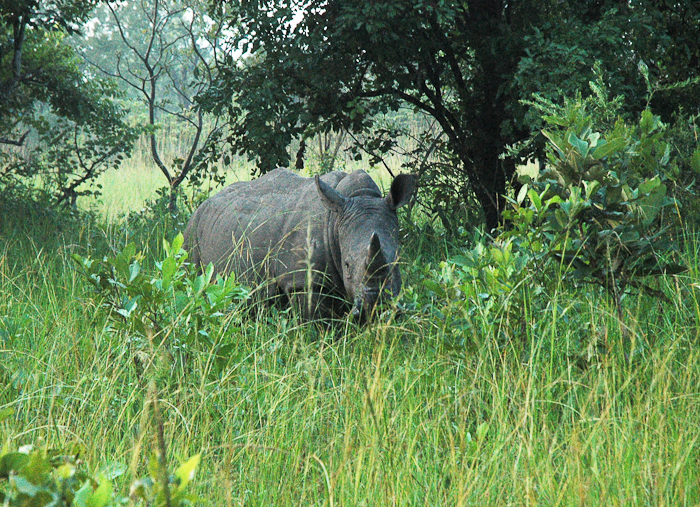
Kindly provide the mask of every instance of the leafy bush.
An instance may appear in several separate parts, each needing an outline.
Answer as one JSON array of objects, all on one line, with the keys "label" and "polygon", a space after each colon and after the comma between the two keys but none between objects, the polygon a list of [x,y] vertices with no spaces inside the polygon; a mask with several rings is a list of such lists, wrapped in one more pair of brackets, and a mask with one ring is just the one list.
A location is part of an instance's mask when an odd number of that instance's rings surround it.
[{"label": "leafy bush", "polygon": [[74,456],[44,449],[32,449],[30,445],[13,452],[4,449],[0,457],[0,481],[7,481],[8,485],[4,492],[0,490],[0,501],[9,506],[49,506],[102,507],[116,504],[111,502],[113,494],[113,486],[110,480],[103,475],[97,481],[78,467],[77,460]]},{"label": "leafy bush", "polygon": [[532,258],[523,250],[518,249],[514,240],[496,238],[493,242],[477,241],[474,246],[437,264],[426,263],[409,274],[423,289],[408,284],[403,291],[404,305],[409,308],[421,308],[428,312],[435,324],[445,331],[443,344],[452,350],[477,350],[487,338],[493,338],[502,343],[522,334],[524,319],[536,299],[530,296],[543,293],[543,287],[538,283],[533,283]]},{"label": "leafy bush", "polygon": [[700,224],[700,168],[700,128],[698,124],[699,115],[694,115],[687,116],[680,114],[675,117],[667,131],[669,144],[678,155],[677,160],[679,173],[674,191],[674,196],[681,204],[684,211],[683,216],[684,222],[696,230]]},{"label": "leafy bush", "polygon": [[162,475],[157,456],[152,456],[149,462],[149,475],[133,482],[128,497],[115,494],[112,480],[126,472],[126,466],[119,463],[110,464],[96,479],[88,474],[78,458],[79,449],[49,449],[24,446],[15,451],[8,450],[6,446],[0,453],[0,502],[9,507],[61,507],[100,507],[142,504],[158,506],[181,507],[193,504],[199,499],[186,491],[200,460],[199,454],[189,459],[164,481],[159,479]]},{"label": "leafy bush", "polygon": [[96,289],[116,329],[128,335],[159,341],[170,335],[174,347],[188,347],[199,341],[211,347],[217,346],[208,334],[231,307],[248,299],[249,291],[231,276],[225,279],[219,276],[213,277],[214,267],[210,264],[201,275],[187,262],[188,254],[182,248],[183,236],[179,233],[170,244],[164,240],[165,259],[155,263],[155,273],[150,273],[143,267],[144,256],[136,251],[136,247],[132,242],[115,256],[96,260],[73,255],[79,271]]},{"label": "leafy bush", "polygon": [[509,220],[509,226],[487,245],[480,242],[434,267],[427,264],[420,276],[433,299],[421,302],[413,293],[415,306],[427,307],[449,333],[451,345],[459,347],[479,346],[480,337],[489,336],[498,340],[527,335],[528,316],[548,308],[562,318],[570,318],[557,308],[556,297],[563,285],[591,285],[603,288],[611,295],[619,320],[623,319],[622,296],[631,290],[643,291],[663,300],[665,294],[649,285],[649,277],[683,271],[684,267],[678,263],[675,230],[680,206],[672,196],[683,158],[671,148],[667,127],[651,111],[645,110],[635,124],[627,124],[616,115],[622,99],[610,100],[600,84],[592,83],[594,94],[586,99],[578,97],[559,106],[540,98],[531,104],[541,112],[548,127],[543,133],[548,142],[546,167],[528,166],[520,170],[521,187],[503,215]]},{"label": "leafy bush", "polygon": [[560,267],[559,274],[603,287],[612,295],[619,313],[621,295],[631,287],[661,295],[643,282],[645,277],[682,271],[683,267],[674,262],[676,246],[671,227],[678,212],[678,204],[669,194],[669,186],[678,173],[677,165],[666,137],[666,126],[648,110],[643,111],[637,125],[629,125],[619,119],[612,120],[620,99],[610,101],[602,87],[592,84],[595,93],[584,101],[579,97],[561,107],[540,99],[532,104],[543,112],[548,129],[543,132],[548,141],[547,166],[538,171],[521,171],[520,176],[523,185],[517,197],[510,200],[511,209],[504,214],[512,223],[512,229],[504,233],[505,238],[512,238],[542,261],[555,260]]}]

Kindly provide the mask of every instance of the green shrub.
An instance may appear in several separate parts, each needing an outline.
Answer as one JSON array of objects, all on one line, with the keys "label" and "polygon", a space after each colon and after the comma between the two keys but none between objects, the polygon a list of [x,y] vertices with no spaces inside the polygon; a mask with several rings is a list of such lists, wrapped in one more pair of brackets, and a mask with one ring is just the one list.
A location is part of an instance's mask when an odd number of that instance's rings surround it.
[{"label": "green shrub", "polygon": [[[559,266],[558,275],[604,287],[612,297],[621,316],[621,296],[631,287],[661,296],[644,282],[646,277],[668,273],[673,274],[684,269],[676,261],[677,245],[671,228],[678,215],[678,202],[669,195],[669,185],[678,174],[677,164],[666,138],[666,126],[648,110],[643,111],[637,124],[629,125],[620,119],[610,122],[619,101],[609,101],[603,88],[592,83],[595,94],[584,100],[579,97],[559,107],[541,99],[533,104],[543,111],[548,129],[543,132],[548,141],[547,154],[548,165],[538,171],[521,171],[520,180],[523,185],[515,199],[510,199],[511,208],[503,214],[512,224],[512,229],[504,233],[505,238],[513,238],[538,258],[555,261]],[[608,120],[595,123],[601,116]]]},{"label": "green shrub", "polygon": [[534,301],[544,301],[531,296],[543,294],[544,288],[539,282],[533,284],[532,257],[523,250],[518,249],[512,239],[503,240],[498,238],[490,243],[479,241],[474,246],[435,264],[427,263],[411,273],[411,277],[422,286],[406,286],[403,291],[404,305],[410,308],[421,308],[427,311],[444,332],[443,344],[454,350],[477,350],[487,338],[494,338],[503,343],[515,336],[521,336],[525,317]]},{"label": "green shrub", "polygon": [[196,455],[185,462],[172,474],[165,474],[165,481],[156,454],[150,458],[148,476],[134,481],[130,487],[129,496],[125,497],[115,493],[112,480],[126,472],[126,465],[113,463],[100,473],[97,479],[89,475],[78,458],[81,449],[51,449],[26,446],[11,452],[6,445],[0,453],[0,502],[9,507],[100,507],[141,504],[165,507],[183,507],[194,504],[198,499],[186,491],[200,460],[200,456]]},{"label": "green shrub", "polygon": [[673,150],[668,129],[651,111],[645,110],[636,123],[628,124],[617,115],[622,99],[610,100],[600,83],[591,83],[595,94],[585,99],[578,97],[559,106],[540,98],[531,104],[543,113],[547,128],[543,133],[548,142],[546,167],[528,166],[520,170],[521,187],[517,195],[508,199],[509,207],[503,213],[509,224],[489,243],[479,242],[435,266],[427,265],[418,274],[428,291],[428,300],[409,288],[404,293],[418,307],[427,308],[446,331],[446,341],[457,347],[478,347],[485,336],[503,342],[514,337],[525,339],[536,330],[528,328],[528,315],[550,310],[555,318],[577,318],[557,305],[562,294],[567,294],[565,306],[577,306],[577,298],[594,296],[602,288],[610,295],[619,320],[623,321],[622,300],[629,291],[640,291],[652,295],[661,301],[667,300],[662,291],[652,286],[650,276],[681,273],[676,235],[680,206],[672,194],[679,174],[679,164],[685,163],[687,157]]},{"label": "green shrub", "polygon": [[250,291],[237,282],[233,275],[225,279],[219,276],[213,277],[214,268],[211,264],[201,273],[187,263],[188,255],[182,248],[183,236],[179,233],[170,244],[164,240],[164,260],[155,263],[155,273],[144,268],[144,255],[136,251],[134,243],[128,245],[115,256],[96,260],[73,255],[79,271],[94,287],[116,330],[128,336],[161,343],[166,337],[170,337],[172,348],[187,348],[199,341],[209,347],[222,347],[210,337],[210,330],[217,324],[230,308],[247,300]]}]

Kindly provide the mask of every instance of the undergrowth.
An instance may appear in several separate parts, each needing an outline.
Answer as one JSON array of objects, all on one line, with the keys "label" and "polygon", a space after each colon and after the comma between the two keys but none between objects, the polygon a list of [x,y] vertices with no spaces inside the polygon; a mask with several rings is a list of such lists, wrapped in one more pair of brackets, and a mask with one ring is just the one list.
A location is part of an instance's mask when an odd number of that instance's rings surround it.
[{"label": "undergrowth", "polygon": [[521,269],[524,255],[500,243],[441,241],[438,233],[417,227],[405,242],[404,288],[399,314],[363,327],[340,324],[330,328],[302,323],[291,313],[274,308],[252,312],[236,304],[195,323],[196,308],[159,306],[158,329],[130,324],[79,272],[73,258],[114,259],[132,241],[140,252],[140,284],[161,278],[177,229],[100,224],[92,219],[46,218],[23,228],[19,207],[11,222],[3,221],[0,251],[0,430],[3,443],[0,489],[9,505],[21,505],[31,474],[13,460],[44,463],[43,489],[89,493],[96,498],[79,505],[135,504],[167,505],[162,488],[182,485],[178,467],[201,455],[196,474],[176,501],[215,505],[629,505],[694,505],[700,502],[700,391],[698,238],[688,231],[681,256],[689,271],[649,281],[665,298],[629,293],[622,297],[622,319],[607,290]]}]

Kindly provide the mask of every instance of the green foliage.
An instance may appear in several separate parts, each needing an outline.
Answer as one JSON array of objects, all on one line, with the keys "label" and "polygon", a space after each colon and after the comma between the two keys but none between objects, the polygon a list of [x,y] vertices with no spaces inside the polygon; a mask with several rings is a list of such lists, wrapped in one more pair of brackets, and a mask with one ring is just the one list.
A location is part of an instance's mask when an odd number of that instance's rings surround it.
[{"label": "green foliage", "polygon": [[26,185],[31,177],[39,176],[41,185],[53,195],[54,202],[75,204],[76,197],[96,192],[86,186],[105,170],[119,165],[125,156],[129,155],[138,132],[127,123],[125,110],[118,104],[119,93],[110,81],[93,77],[86,79],[80,59],[67,41],[67,34],[76,32],[80,24],[85,21],[96,2],[89,0],[74,0],[58,2],[22,1],[3,4],[0,20],[0,100],[0,144],[7,147],[0,151],[0,183],[1,187]]},{"label": "green foliage", "polygon": [[423,268],[419,276],[427,292],[428,299],[417,299],[418,293],[413,293],[413,306],[428,308],[430,313],[440,321],[441,325],[453,332],[446,335],[445,344],[450,348],[463,352],[476,350],[483,345],[485,337],[492,337],[502,344],[515,337],[522,339],[522,328],[533,305],[543,302],[535,297],[544,294],[546,287],[534,273],[532,257],[524,250],[519,249],[513,239],[504,241],[500,238],[489,244],[479,242],[472,248],[441,262],[436,266],[428,265]]},{"label": "green foliage", "polygon": [[[517,197],[510,200],[511,208],[504,215],[512,221],[512,230],[505,232],[503,237],[515,239],[538,259],[557,261],[561,275],[568,274],[579,280],[598,284],[610,292],[619,306],[620,297],[629,286],[656,293],[641,281],[648,276],[679,272],[684,268],[672,260],[677,248],[669,225],[664,226],[662,220],[672,224],[677,211],[677,202],[668,195],[668,187],[679,172],[666,137],[665,125],[648,110],[643,111],[637,124],[631,126],[618,119],[614,124],[610,121],[620,101],[609,101],[602,88],[594,86],[596,93],[587,99],[569,100],[560,108],[541,98],[534,104],[546,111],[545,120],[549,128],[542,132],[548,141],[547,166],[539,171],[521,171],[522,187]],[[595,129],[598,124],[604,128],[602,132]]]},{"label": "green foliage", "polygon": [[683,211],[683,219],[686,225],[692,228],[698,228],[700,216],[700,161],[700,130],[698,124],[699,115],[677,114],[667,130],[668,141],[671,146],[672,152],[677,154],[676,158],[678,173],[674,190],[674,196],[682,206]]},{"label": "green foliage", "polygon": [[[160,491],[174,491],[174,470],[189,457],[202,452],[196,478],[184,489],[203,505],[525,505],[671,505],[700,503],[700,436],[697,388],[700,384],[698,238],[689,232],[683,254],[690,271],[654,280],[670,301],[640,296],[624,299],[626,318],[621,324],[610,301],[591,285],[577,287],[547,271],[522,270],[520,257],[526,254],[508,237],[479,247],[484,238],[470,237],[469,248],[445,260],[452,248],[419,221],[404,244],[404,297],[416,304],[391,322],[379,321],[365,327],[350,326],[332,332],[301,326],[281,313],[263,310],[239,321],[222,318],[209,333],[223,335],[232,347],[217,369],[211,366],[217,348],[191,347],[185,366],[168,364],[166,347],[139,350],[147,365],[146,384],[138,374],[129,340],[114,334],[115,319],[95,306],[103,299],[86,297],[86,282],[75,270],[72,252],[97,259],[132,240],[120,223],[102,227],[81,219],[74,227],[56,227],[49,220],[15,230],[3,219],[0,260],[0,413],[15,412],[0,421],[0,432],[11,453],[31,442],[39,449],[64,449],[67,442],[81,442],[78,471],[85,470],[98,482],[101,473],[114,484],[114,503],[147,476],[143,492],[149,500],[127,499],[126,504],[155,505]],[[170,464],[166,475],[151,454],[154,426],[161,427]],[[154,248],[144,249],[140,272],[162,278],[154,263],[167,257]],[[167,375],[167,385],[150,390],[150,376]],[[634,346],[620,347],[623,326]],[[9,495],[10,480],[0,480],[0,490]],[[157,400],[162,423],[157,425],[153,407]],[[431,278],[445,294],[427,287]],[[232,320],[239,329],[227,335]]]},{"label": "green foliage", "polygon": [[[523,9],[504,4],[502,8],[484,9],[464,3],[444,2],[435,5],[413,0],[397,2],[311,2],[298,13],[293,6],[276,5],[270,10],[265,2],[220,2],[219,16],[232,32],[232,45],[252,54],[243,64],[230,60],[223,62],[218,81],[199,99],[205,108],[229,118],[232,149],[255,160],[261,173],[290,162],[288,147],[295,138],[304,139],[317,132],[366,132],[375,125],[375,116],[405,105],[431,116],[439,126],[447,148],[452,182],[458,184],[455,194],[462,198],[472,190],[486,211],[488,227],[495,227],[498,217],[497,205],[513,167],[498,160],[508,119],[504,108],[510,97],[505,84],[514,71],[521,48],[521,36],[539,16],[539,9]],[[288,20],[298,15],[301,21],[292,31]],[[375,147],[381,152],[391,148],[391,143],[380,143]]]},{"label": "green foliage", "polygon": [[200,461],[200,455],[194,456],[180,466],[167,480],[166,486],[159,478],[160,472],[155,454],[149,461],[149,476],[135,481],[131,486],[128,498],[114,493],[113,480],[126,472],[126,465],[113,463],[100,473],[97,479],[89,475],[78,458],[80,449],[51,449],[26,446],[11,452],[6,445],[0,453],[0,502],[9,507],[50,507],[54,506],[77,507],[110,507],[122,505],[151,505],[159,507],[183,507],[195,504],[198,499],[186,490]]},{"label": "green foliage", "polygon": [[194,273],[195,269],[186,263],[188,255],[182,248],[183,236],[179,233],[170,244],[164,240],[164,258],[155,264],[155,272],[149,273],[143,265],[144,255],[137,252],[134,243],[128,245],[114,257],[105,257],[101,260],[94,260],[74,254],[74,259],[82,276],[94,286],[116,328],[128,336],[144,338],[158,343],[170,336],[172,346],[188,348],[200,341],[210,347],[215,344],[208,334],[231,307],[246,300],[249,292],[231,276],[225,279],[218,275],[213,279],[214,266],[210,264],[202,274]]},{"label": "green foliage", "polygon": [[[367,132],[376,125],[376,115],[405,105],[431,117],[438,124],[445,155],[428,175],[427,184],[438,183],[436,202],[460,201],[464,207],[471,194],[477,198],[489,232],[498,225],[507,187],[514,178],[516,165],[531,158],[543,158],[544,140],[538,136],[519,157],[501,157],[507,146],[527,140],[542,128],[541,119],[519,102],[537,92],[551,101],[585,90],[597,64],[613,89],[626,97],[625,114],[638,115],[648,101],[648,80],[669,85],[689,80],[686,93],[697,89],[698,49],[698,10],[687,1],[670,7],[649,1],[622,3],[612,0],[596,2],[561,1],[493,2],[429,2],[410,0],[384,2],[344,1],[310,1],[301,6],[259,1],[242,2],[215,1],[217,18],[228,27],[231,45],[247,56],[243,62],[230,58],[222,62],[218,79],[199,99],[204,108],[226,117],[231,126],[230,144],[235,152],[248,155],[261,173],[290,163],[289,144],[318,132]],[[698,107],[691,97],[680,103],[669,88],[653,97],[668,113],[682,105]],[[638,70],[638,60],[653,62],[645,78]],[[377,151],[391,150],[391,143],[378,143]],[[422,144],[426,156],[432,152],[432,142]]]},{"label": "green foliage", "polygon": [[167,483],[158,479],[161,472],[158,458],[154,453],[149,460],[149,476],[132,483],[130,490],[130,497],[134,500],[140,499],[148,505],[152,505],[160,507],[169,506],[176,506],[183,507],[198,504],[200,499],[187,491],[187,486],[194,477],[194,473],[199,465],[201,457],[199,454],[192,457],[178,467],[174,474],[168,476]]},{"label": "green foliage", "polygon": [[[663,291],[651,286],[650,277],[681,273],[687,268],[681,264],[676,236],[679,205],[672,196],[684,157],[672,149],[668,128],[647,109],[635,124],[629,125],[619,118],[622,98],[609,99],[604,85],[592,82],[593,94],[585,99],[578,96],[559,107],[539,96],[530,104],[542,114],[549,128],[542,133],[548,141],[547,165],[541,169],[531,165],[520,168],[521,186],[517,196],[508,199],[509,207],[504,213],[510,224],[487,245],[480,241],[434,266],[429,264],[416,273],[431,298],[421,300],[420,293],[410,289],[406,291],[412,307],[428,308],[445,328],[453,330],[457,339],[447,339],[447,345],[458,350],[475,350],[482,345],[483,332],[505,345],[512,339],[528,341],[528,317],[543,312],[560,293],[575,290],[596,295],[590,284],[607,290],[615,306],[617,318],[623,321],[622,298],[635,289],[668,303]],[[608,348],[607,341],[594,338],[567,344],[567,354],[586,362]],[[551,311],[555,318],[578,326],[577,311],[566,311],[556,305]],[[629,336],[623,327],[622,338]]]},{"label": "green foliage", "polygon": [[78,507],[103,507],[122,504],[113,500],[113,486],[111,480],[102,475],[96,480],[89,476],[78,464],[75,452],[59,450],[35,449],[30,445],[11,453],[6,446],[0,456],[0,484],[6,480],[10,486],[0,493],[0,500],[13,507],[71,506]]}]

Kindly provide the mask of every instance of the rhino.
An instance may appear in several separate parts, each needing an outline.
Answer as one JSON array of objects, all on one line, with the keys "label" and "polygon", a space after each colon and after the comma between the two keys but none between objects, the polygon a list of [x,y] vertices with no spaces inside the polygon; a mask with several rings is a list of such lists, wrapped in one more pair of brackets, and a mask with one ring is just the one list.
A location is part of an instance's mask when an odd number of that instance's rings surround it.
[{"label": "rhino", "polygon": [[200,205],[192,216],[185,231],[185,246],[192,262],[201,267],[213,264],[215,272],[224,275],[234,274],[242,282],[258,288],[264,299],[276,299],[297,307],[305,320],[325,320],[343,316],[349,312],[358,320],[366,321],[379,301],[398,295],[402,282],[398,264],[399,230],[396,210],[411,200],[414,193],[416,177],[407,173],[395,177],[385,198],[369,174],[361,170],[350,173],[333,172],[312,178],[301,177],[286,169],[276,169],[253,181],[233,183]]}]

